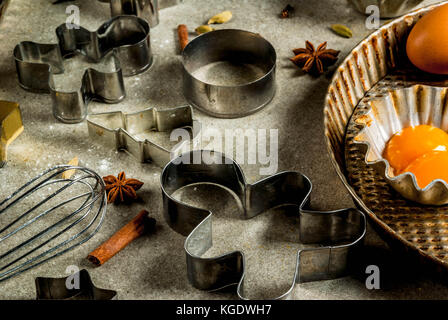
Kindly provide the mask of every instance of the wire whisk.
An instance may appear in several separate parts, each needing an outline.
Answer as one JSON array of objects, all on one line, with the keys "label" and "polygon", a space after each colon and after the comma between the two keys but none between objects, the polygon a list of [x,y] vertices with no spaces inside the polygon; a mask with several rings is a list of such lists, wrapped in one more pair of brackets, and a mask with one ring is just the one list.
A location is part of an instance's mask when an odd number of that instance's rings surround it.
[{"label": "wire whisk", "polygon": [[[25,184],[0,203],[0,282],[18,275],[28,270],[38,266],[77,247],[89,240],[98,232],[103,222],[106,211],[106,198],[105,185],[102,178],[92,170],[82,167],[62,165],[47,170]],[[62,174],[70,170],[76,173],[70,178],[66,178]]]}]

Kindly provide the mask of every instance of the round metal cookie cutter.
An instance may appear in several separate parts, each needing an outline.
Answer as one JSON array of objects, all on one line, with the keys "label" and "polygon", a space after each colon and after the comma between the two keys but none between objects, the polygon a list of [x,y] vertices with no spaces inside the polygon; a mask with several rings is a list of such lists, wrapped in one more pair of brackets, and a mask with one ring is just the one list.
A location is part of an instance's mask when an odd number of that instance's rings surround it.
[{"label": "round metal cookie cutter", "polygon": [[222,118],[233,118],[242,117],[256,112],[268,104],[275,95],[276,52],[272,45],[258,34],[246,31],[234,29],[225,29],[206,33],[192,40],[185,48],[182,53],[184,70],[183,83],[183,93],[188,102],[200,110],[212,116]]}]

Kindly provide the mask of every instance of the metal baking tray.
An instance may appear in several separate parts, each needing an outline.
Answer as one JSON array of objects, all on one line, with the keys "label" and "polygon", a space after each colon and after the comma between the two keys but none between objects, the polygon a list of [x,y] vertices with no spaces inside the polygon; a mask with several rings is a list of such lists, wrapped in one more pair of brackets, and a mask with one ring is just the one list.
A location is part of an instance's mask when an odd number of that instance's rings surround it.
[{"label": "metal baking tray", "polygon": [[405,49],[407,37],[414,24],[423,16],[436,7],[446,3],[437,4],[413,11],[381,27],[356,46],[337,69],[330,83],[325,101],[324,116],[325,137],[331,160],[340,178],[358,206],[367,213],[372,226],[387,243],[398,253],[406,253],[406,257],[416,258],[443,280],[448,280],[448,206],[424,206],[406,200],[393,190],[387,182],[372,168],[365,164],[364,154],[359,145],[353,142],[353,138],[363,127],[350,120],[360,112],[365,112],[362,108],[366,99],[383,96],[391,89],[409,87],[416,84],[422,84],[441,87],[448,87],[448,77],[431,75],[418,71],[408,60]]}]

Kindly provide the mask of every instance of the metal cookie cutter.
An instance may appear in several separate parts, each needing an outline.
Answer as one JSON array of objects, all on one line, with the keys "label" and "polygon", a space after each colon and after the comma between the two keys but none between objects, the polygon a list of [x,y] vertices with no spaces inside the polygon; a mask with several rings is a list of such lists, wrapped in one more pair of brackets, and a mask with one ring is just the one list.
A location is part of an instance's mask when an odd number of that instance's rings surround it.
[{"label": "metal cookie cutter", "polygon": [[159,23],[159,0],[99,0],[105,2],[110,2],[111,16],[128,15],[134,15],[146,20],[149,23],[150,27],[156,27]]},{"label": "metal cookie cutter", "polygon": [[182,2],[182,0],[98,0],[102,2],[110,3],[111,14],[112,16],[125,15],[134,15],[144,19],[148,21],[150,27],[156,27],[159,23],[159,9],[170,7]]},{"label": "metal cookie cutter", "polygon": [[[53,112],[56,118],[63,122],[74,123],[83,121],[87,114],[87,105],[92,100],[97,100],[108,103],[115,103],[121,101],[125,96],[123,77],[138,74],[149,68],[153,60],[150,47],[149,25],[145,20],[132,16],[120,16],[111,19],[105,23],[95,32],[91,32],[84,28],[74,29],[68,29],[65,23],[61,25],[56,29],[58,44],[43,44],[27,41],[19,43],[14,50],[14,55],[20,86],[25,89],[34,92],[50,93],[53,101]],[[56,89],[53,75],[64,73],[64,59],[79,54],[96,63],[107,57],[111,58],[114,66],[114,72],[103,72],[90,68],[86,70],[82,78],[82,84],[78,91],[70,92],[64,92]]]},{"label": "metal cookie cutter", "polygon": [[[89,134],[92,139],[111,147],[128,152],[141,162],[153,162],[160,166],[164,166],[173,157],[180,155],[186,147],[194,148],[198,142],[201,126],[199,122],[193,119],[193,111],[191,106],[183,106],[162,110],[158,110],[155,108],[149,108],[139,112],[126,114],[121,112],[114,112],[94,114],[89,115],[87,119]],[[154,142],[149,140],[148,133],[156,131],[159,132],[168,132],[178,128],[191,128],[192,132],[191,139],[183,140],[170,150]]]},{"label": "metal cookie cutter", "polygon": [[18,103],[5,101],[0,101],[0,169],[6,164],[7,158],[7,149],[10,144],[22,133],[24,129],[22,121],[21,112]]},{"label": "metal cookie cutter", "polygon": [[178,201],[171,196],[177,190],[188,185],[200,183],[210,183],[219,185],[233,191],[240,200],[244,210],[243,219],[250,219],[271,208],[286,205],[297,205],[300,222],[300,239],[303,244],[323,244],[322,247],[298,250],[295,278],[289,290],[276,299],[287,298],[297,283],[337,278],[346,274],[350,263],[363,243],[363,239],[366,231],[366,220],[363,213],[355,209],[348,209],[326,212],[305,210],[312,188],[311,181],[305,176],[297,172],[282,172],[253,184],[247,184],[241,168],[236,162],[217,152],[198,150],[184,154],[167,164],[161,175],[161,185],[163,197],[164,215],[168,224],[177,232],[187,237],[184,248],[187,256],[187,270],[189,281],[194,287],[204,290],[217,290],[237,283],[237,293],[240,298],[245,299],[244,282],[244,254],[238,251],[229,253],[222,256],[206,259],[200,258],[212,245],[212,213],[208,210],[200,209]]},{"label": "metal cookie cutter", "polygon": [[[94,285],[87,270],[83,269],[77,273],[64,278],[49,278],[39,277],[35,279],[36,289],[36,299],[39,300],[117,300],[117,291],[98,288]],[[72,289],[67,284],[73,285],[75,287]],[[75,281],[75,279],[78,279],[78,283],[70,283]]]},{"label": "metal cookie cutter", "polygon": [[196,38],[189,43],[182,52],[184,72],[183,79],[183,93],[188,102],[202,111],[213,116],[223,118],[234,118],[249,115],[263,108],[273,99],[275,92],[276,53],[274,47],[266,40],[257,34],[241,30],[225,29],[206,33]]}]

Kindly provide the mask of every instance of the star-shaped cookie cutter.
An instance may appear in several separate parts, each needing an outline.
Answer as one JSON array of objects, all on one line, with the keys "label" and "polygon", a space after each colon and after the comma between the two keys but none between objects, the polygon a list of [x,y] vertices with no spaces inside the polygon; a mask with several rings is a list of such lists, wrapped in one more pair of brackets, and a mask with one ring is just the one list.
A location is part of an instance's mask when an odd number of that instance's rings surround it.
[{"label": "star-shaped cookie cutter", "polygon": [[[117,291],[98,288],[94,285],[87,270],[83,269],[77,273],[63,278],[51,278],[39,277],[35,279],[36,291],[36,299],[39,300],[117,300]],[[70,288],[66,285],[70,283]],[[78,279],[78,283],[74,280]],[[71,288],[72,285],[75,288]]]},{"label": "star-shaped cookie cutter", "polygon": [[[13,52],[20,86],[26,90],[39,93],[51,93],[53,105],[53,113],[58,120],[69,123],[75,123],[83,121],[87,114],[87,106],[90,101],[95,100],[108,103],[118,103],[126,97],[123,76],[130,76],[143,72],[151,66],[153,59],[150,46],[149,24],[143,19],[133,16],[118,16],[109,20],[93,32],[81,27],[78,29],[70,28],[65,24],[60,25],[56,30],[58,44],[44,44],[28,41],[21,42],[15,47]],[[114,65],[113,72],[102,72],[89,67],[84,73],[81,86],[77,91],[67,92],[57,89],[52,75],[64,73],[64,60],[78,54],[82,55],[90,61],[97,63],[110,55]]]},{"label": "star-shaped cookie cutter", "polygon": [[[178,156],[188,148],[188,150],[194,149],[199,142],[201,127],[200,121],[194,120],[192,107],[187,105],[178,107],[161,110],[152,107],[135,113],[110,112],[95,114],[90,114],[87,118],[89,136],[94,140],[106,146],[127,152],[141,162],[153,162],[162,167],[173,158]],[[172,132],[176,129],[180,129],[188,135],[188,139],[185,137],[170,150],[153,141],[149,140],[148,133],[153,132]],[[190,129],[191,134],[187,129]]]},{"label": "star-shaped cookie cutter", "polygon": [[190,283],[196,288],[204,290],[216,290],[236,284],[239,298],[246,299],[244,288],[245,268],[244,253],[237,251],[211,258],[200,258],[212,245],[212,213],[208,210],[200,209],[181,202],[172,197],[173,192],[190,184],[206,183],[219,185],[233,191],[240,200],[244,210],[243,219],[250,219],[272,208],[287,205],[297,205],[300,219],[300,241],[304,244],[323,244],[319,247],[298,250],[294,280],[289,289],[276,299],[286,299],[291,293],[296,283],[333,279],[346,275],[349,270],[349,265],[362,245],[366,230],[366,219],[364,214],[356,209],[347,209],[325,212],[306,210],[312,188],[312,182],[301,173],[292,171],[282,172],[259,181],[254,184],[247,184],[242,170],[236,162],[220,153],[212,151],[196,150],[184,154],[168,163],[161,173],[161,185],[165,218],[170,227],[180,234],[187,236],[184,247],[187,259],[187,272]]},{"label": "star-shaped cookie cutter", "polygon": [[0,169],[6,164],[7,158],[7,149],[10,144],[22,133],[24,129],[21,114],[20,108],[18,103],[5,101],[0,101]]}]

